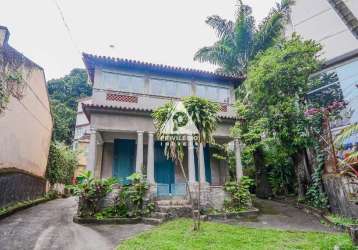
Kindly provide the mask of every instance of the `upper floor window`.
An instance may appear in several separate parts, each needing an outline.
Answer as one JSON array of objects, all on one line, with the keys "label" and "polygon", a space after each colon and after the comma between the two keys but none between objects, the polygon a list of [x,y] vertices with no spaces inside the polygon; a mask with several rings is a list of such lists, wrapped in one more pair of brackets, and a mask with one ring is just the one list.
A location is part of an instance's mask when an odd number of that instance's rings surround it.
[{"label": "upper floor window", "polygon": [[187,96],[191,95],[191,84],[182,82],[179,82],[162,79],[150,79],[150,94],[157,95],[172,97],[178,97],[178,98]]},{"label": "upper floor window", "polygon": [[199,85],[196,86],[196,95],[203,98],[206,98],[212,101],[223,103],[229,103],[230,101],[230,92],[228,88],[226,88],[211,86],[199,84]]},{"label": "upper floor window", "polygon": [[145,84],[144,77],[135,76],[131,75],[125,75],[109,72],[103,72],[103,87],[106,89],[114,90],[119,91],[137,93],[145,93]]}]

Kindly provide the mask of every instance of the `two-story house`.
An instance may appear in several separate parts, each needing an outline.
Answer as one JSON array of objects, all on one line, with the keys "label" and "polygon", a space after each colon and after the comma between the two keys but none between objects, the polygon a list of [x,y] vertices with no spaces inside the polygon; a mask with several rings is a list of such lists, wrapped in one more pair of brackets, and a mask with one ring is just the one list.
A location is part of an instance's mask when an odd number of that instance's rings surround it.
[{"label": "two-story house", "polygon": [[[180,169],[176,169],[174,164],[164,156],[163,143],[157,140],[155,136],[155,128],[151,115],[152,111],[170,101],[177,101],[186,96],[199,96],[221,104],[220,122],[214,136],[217,143],[227,143],[235,140],[230,135],[230,128],[234,125],[236,116],[233,105],[235,100],[234,88],[241,83],[241,79],[219,74],[203,71],[151,64],[130,60],[83,54],[83,58],[93,89],[91,103],[81,104],[90,124],[90,138],[87,169],[93,171],[97,178],[114,177],[123,180],[134,172],[144,173],[151,185],[154,195],[167,195],[171,193],[174,197],[179,190],[183,191],[184,180]],[[210,187],[221,187],[228,178],[228,169],[225,162],[214,159],[211,154],[209,144],[203,150],[195,150],[190,146],[193,142],[189,140],[186,149],[184,169],[187,173],[190,183],[194,184],[199,181]],[[237,154],[237,175],[241,178],[242,172],[239,144],[236,140],[235,147]],[[200,181],[198,177],[198,171],[200,171]],[[203,154],[198,157],[196,152]]]}]

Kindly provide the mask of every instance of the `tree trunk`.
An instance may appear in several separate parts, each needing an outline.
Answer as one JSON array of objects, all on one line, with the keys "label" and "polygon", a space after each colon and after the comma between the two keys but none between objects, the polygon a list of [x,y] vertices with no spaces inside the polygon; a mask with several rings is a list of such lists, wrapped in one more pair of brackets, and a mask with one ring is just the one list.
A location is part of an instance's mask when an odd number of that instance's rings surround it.
[{"label": "tree trunk", "polygon": [[272,196],[273,195],[271,187],[268,180],[268,173],[266,167],[264,163],[264,158],[263,153],[261,148],[259,146],[254,152],[254,162],[256,170],[256,196],[260,198],[266,199]]},{"label": "tree trunk", "polygon": [[298,196],[298,200],[304,200],[307,189],[309,183],[308,182],[309,179],[306,178],[307,174],[307,159],[305,149],[303,149],[296,153],[293,157],[294,167],[296,175],[298,188],[297,189]]}]

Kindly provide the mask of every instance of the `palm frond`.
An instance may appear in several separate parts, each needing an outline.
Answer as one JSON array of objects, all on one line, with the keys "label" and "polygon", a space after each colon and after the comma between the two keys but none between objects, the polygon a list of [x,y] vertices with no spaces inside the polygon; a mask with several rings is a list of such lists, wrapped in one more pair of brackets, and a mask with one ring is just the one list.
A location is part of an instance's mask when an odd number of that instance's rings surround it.
[{"label": "palm frond", "polygon": [[265,50],[273,45],[278,38],[283,34],[284,25],[289,15],[290,5],[295,1],[291,0],[282,0],[281,3],[276,5],[276,7],[271,10],[269,14],[262,22],[259,26],[257,31],[255,35],[254,43],[255,43],[253,51],[251,58],[255,56],[258,53]]},{"label": "palm frond", "polygon": [[206,21],[206,23],[214,29],[215,29],[219,38],[219,39],[226,38],[231,35],[232,35],[234,26],[234,24],[232,21],[226,20],[216,15],[212,15],[214,16],[209,16]]},{"label": "palm frond", "polygon": [[358,133],[358,122],[347,127],[342,130],[341,131],[337,136],[334,141],[335,145],[339,147],[340,146],[344,143],[344,141],[353,135],[353,134]]}]

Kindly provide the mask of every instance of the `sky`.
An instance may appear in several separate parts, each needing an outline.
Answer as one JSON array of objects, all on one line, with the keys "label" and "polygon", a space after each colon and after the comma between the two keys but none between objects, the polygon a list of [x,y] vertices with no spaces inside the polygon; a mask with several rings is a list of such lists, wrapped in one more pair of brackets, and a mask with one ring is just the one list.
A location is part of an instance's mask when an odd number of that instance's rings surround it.
[{"label": "sky", "polygon": [[[1,0],[0,17],[0,25],[7,26],[10,31],[10,44],[45,69],[47,80],[62,77],[76,67],[84,67],[81,57],[82,52],[115,57],[126,58],[155,63],[214,71],[216,66],[205,63],[196,62],[192,59],[196,51],[203,46],[212,45],[216,40],[215,32],[204,22],[207,17],[215,14],[227,19],[234,20],[236,0],[93,0]],[[260,22],[274,5],[275,0],[244,0],[245,3],[251,6],[256,20]],[[70,35],[63,22],[56,1],[61,10],[70,31]]]}]

